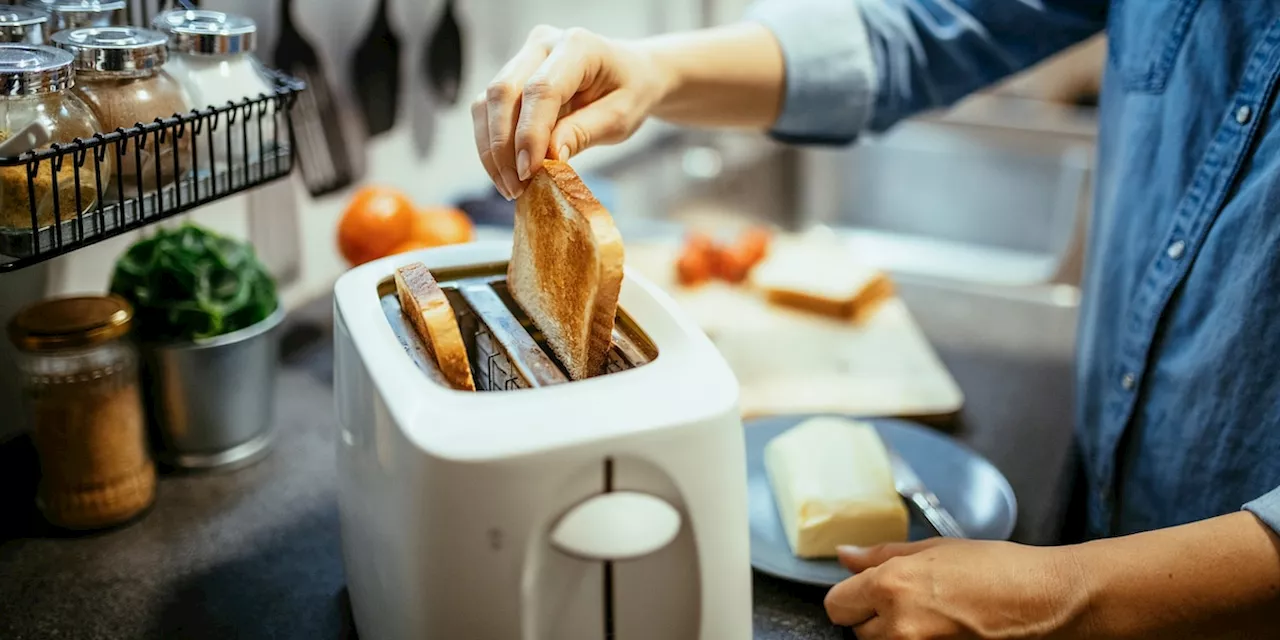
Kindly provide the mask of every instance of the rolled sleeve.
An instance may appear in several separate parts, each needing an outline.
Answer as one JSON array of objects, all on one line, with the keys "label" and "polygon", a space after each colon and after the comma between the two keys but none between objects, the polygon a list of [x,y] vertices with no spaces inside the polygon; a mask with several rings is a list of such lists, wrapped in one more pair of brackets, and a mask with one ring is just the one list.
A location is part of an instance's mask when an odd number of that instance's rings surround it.
[{"label": "rolled sleeve", "polygon": [[1243,508],[1256,516],[1278,534],[1280,534],[1280,487],[1256,499],[1245,504]]},{"label": "rolled sleeve", "polygon": [[856,139],[870,121],[876,100],[877,74],[866,26],[856,0],[765,0],[754,5],[748,14],[748,20],[759,23],[770,29],[780,44],[785,60],[786,86],[782,110],[771,131],[772,136],[782,141],[815,144],[846,144]]}]

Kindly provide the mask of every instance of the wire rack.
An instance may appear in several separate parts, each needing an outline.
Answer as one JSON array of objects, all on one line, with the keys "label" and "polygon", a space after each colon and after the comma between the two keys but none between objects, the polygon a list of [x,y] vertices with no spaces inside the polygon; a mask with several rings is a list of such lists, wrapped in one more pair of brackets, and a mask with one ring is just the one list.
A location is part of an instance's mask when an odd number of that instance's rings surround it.
[{"label": "wire rack", "polygon": [[[0,228],[0,272],[18,270],[290,175],[295,163],[292,109],[305,84],[279,72],[268,72],[274,92],[215,107],[209,107],[117,130],[0,159],[0,174],[5,174],[2,207],[24,206],[30,210],[25,220],[8,219]],[[131,176],[112,169],[123,166],[136,167]],[[25,193],[20,182],[25,169]]]}]

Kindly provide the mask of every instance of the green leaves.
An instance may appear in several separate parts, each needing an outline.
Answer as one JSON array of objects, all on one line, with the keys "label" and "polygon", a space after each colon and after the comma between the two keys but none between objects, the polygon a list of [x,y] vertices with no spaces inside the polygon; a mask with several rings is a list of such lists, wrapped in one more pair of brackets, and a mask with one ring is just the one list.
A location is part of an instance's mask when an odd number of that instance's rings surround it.
[{"label": "green leaves", "polygon": [[135,309],[134,328],[136,335],[149,342],[187,341],[213,337],[246,328],[267,318],[275,311],[278,303],[275,283],[248,244],[188,223],[174,229],[160,229],[151,237],[135,243],[117,262],[109,290],[131,302]]}]

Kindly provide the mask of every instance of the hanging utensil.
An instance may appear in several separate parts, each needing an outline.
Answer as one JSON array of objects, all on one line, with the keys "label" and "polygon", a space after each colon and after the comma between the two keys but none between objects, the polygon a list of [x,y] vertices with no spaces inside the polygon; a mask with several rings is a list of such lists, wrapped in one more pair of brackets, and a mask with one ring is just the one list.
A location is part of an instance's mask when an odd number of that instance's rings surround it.
[{"label": "hanging utensil", "polygon": [[311,195],[316,197],[344,188],[353,182],[355,178],[351,161],[354,154],[344,136],[331,85],[315,50],[296,27],[292,10],[294,0],[285,0],[281,3],[280,32],[274,52],[274,64],[282,71],[306,83],[308,88],[298,95],[293,114],[295,144],[304,181]]},{"label": "hanging utensil", "polygon": [[424,54],[427,58],[426,70],[429,75],[430,86],[441,103],[450,106],[457,105],[463,74],[463,46],[461,30],[455,15],[453,0],[445,0],[444,13]]},{"label": "hanging utensil", "polygon": [[396,0],[392,5],[391,22],[398,30],[403,51],[419,53],[406,56],[401,75],[402,82],[399,118],[411,125],[412,140],[415,154],[418,158],[425,158],[429,153],[434,139],[436,124],[436,107],[428,77],[427,57],[422,54],[430,45],[430,39],[441,14],[442,4],[434,0]]},{"label": "hanging utensil", "polygon": [[352,59],[354,84],[368,135],[374,137],[387,132],[394,127],[400,91],[400,42],[390,25],[388,11],[388,0],[379,0],[377,13],[372,25]]}]

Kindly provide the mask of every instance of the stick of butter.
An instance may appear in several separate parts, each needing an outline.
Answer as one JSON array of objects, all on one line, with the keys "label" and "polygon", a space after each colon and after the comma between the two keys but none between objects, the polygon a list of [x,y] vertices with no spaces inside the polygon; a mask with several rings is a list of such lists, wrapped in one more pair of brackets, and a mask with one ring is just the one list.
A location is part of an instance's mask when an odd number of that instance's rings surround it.
[{"label": "stick of butter", "polygon": [[792,554],[802,558],[835,557],[837,545],[865,546],[908,540],[909,512],[896,491],[887,450],[874,428],[867,424],[834,417],[820,417],[807,420],[771,440],[766,446],[764,463]]}]

